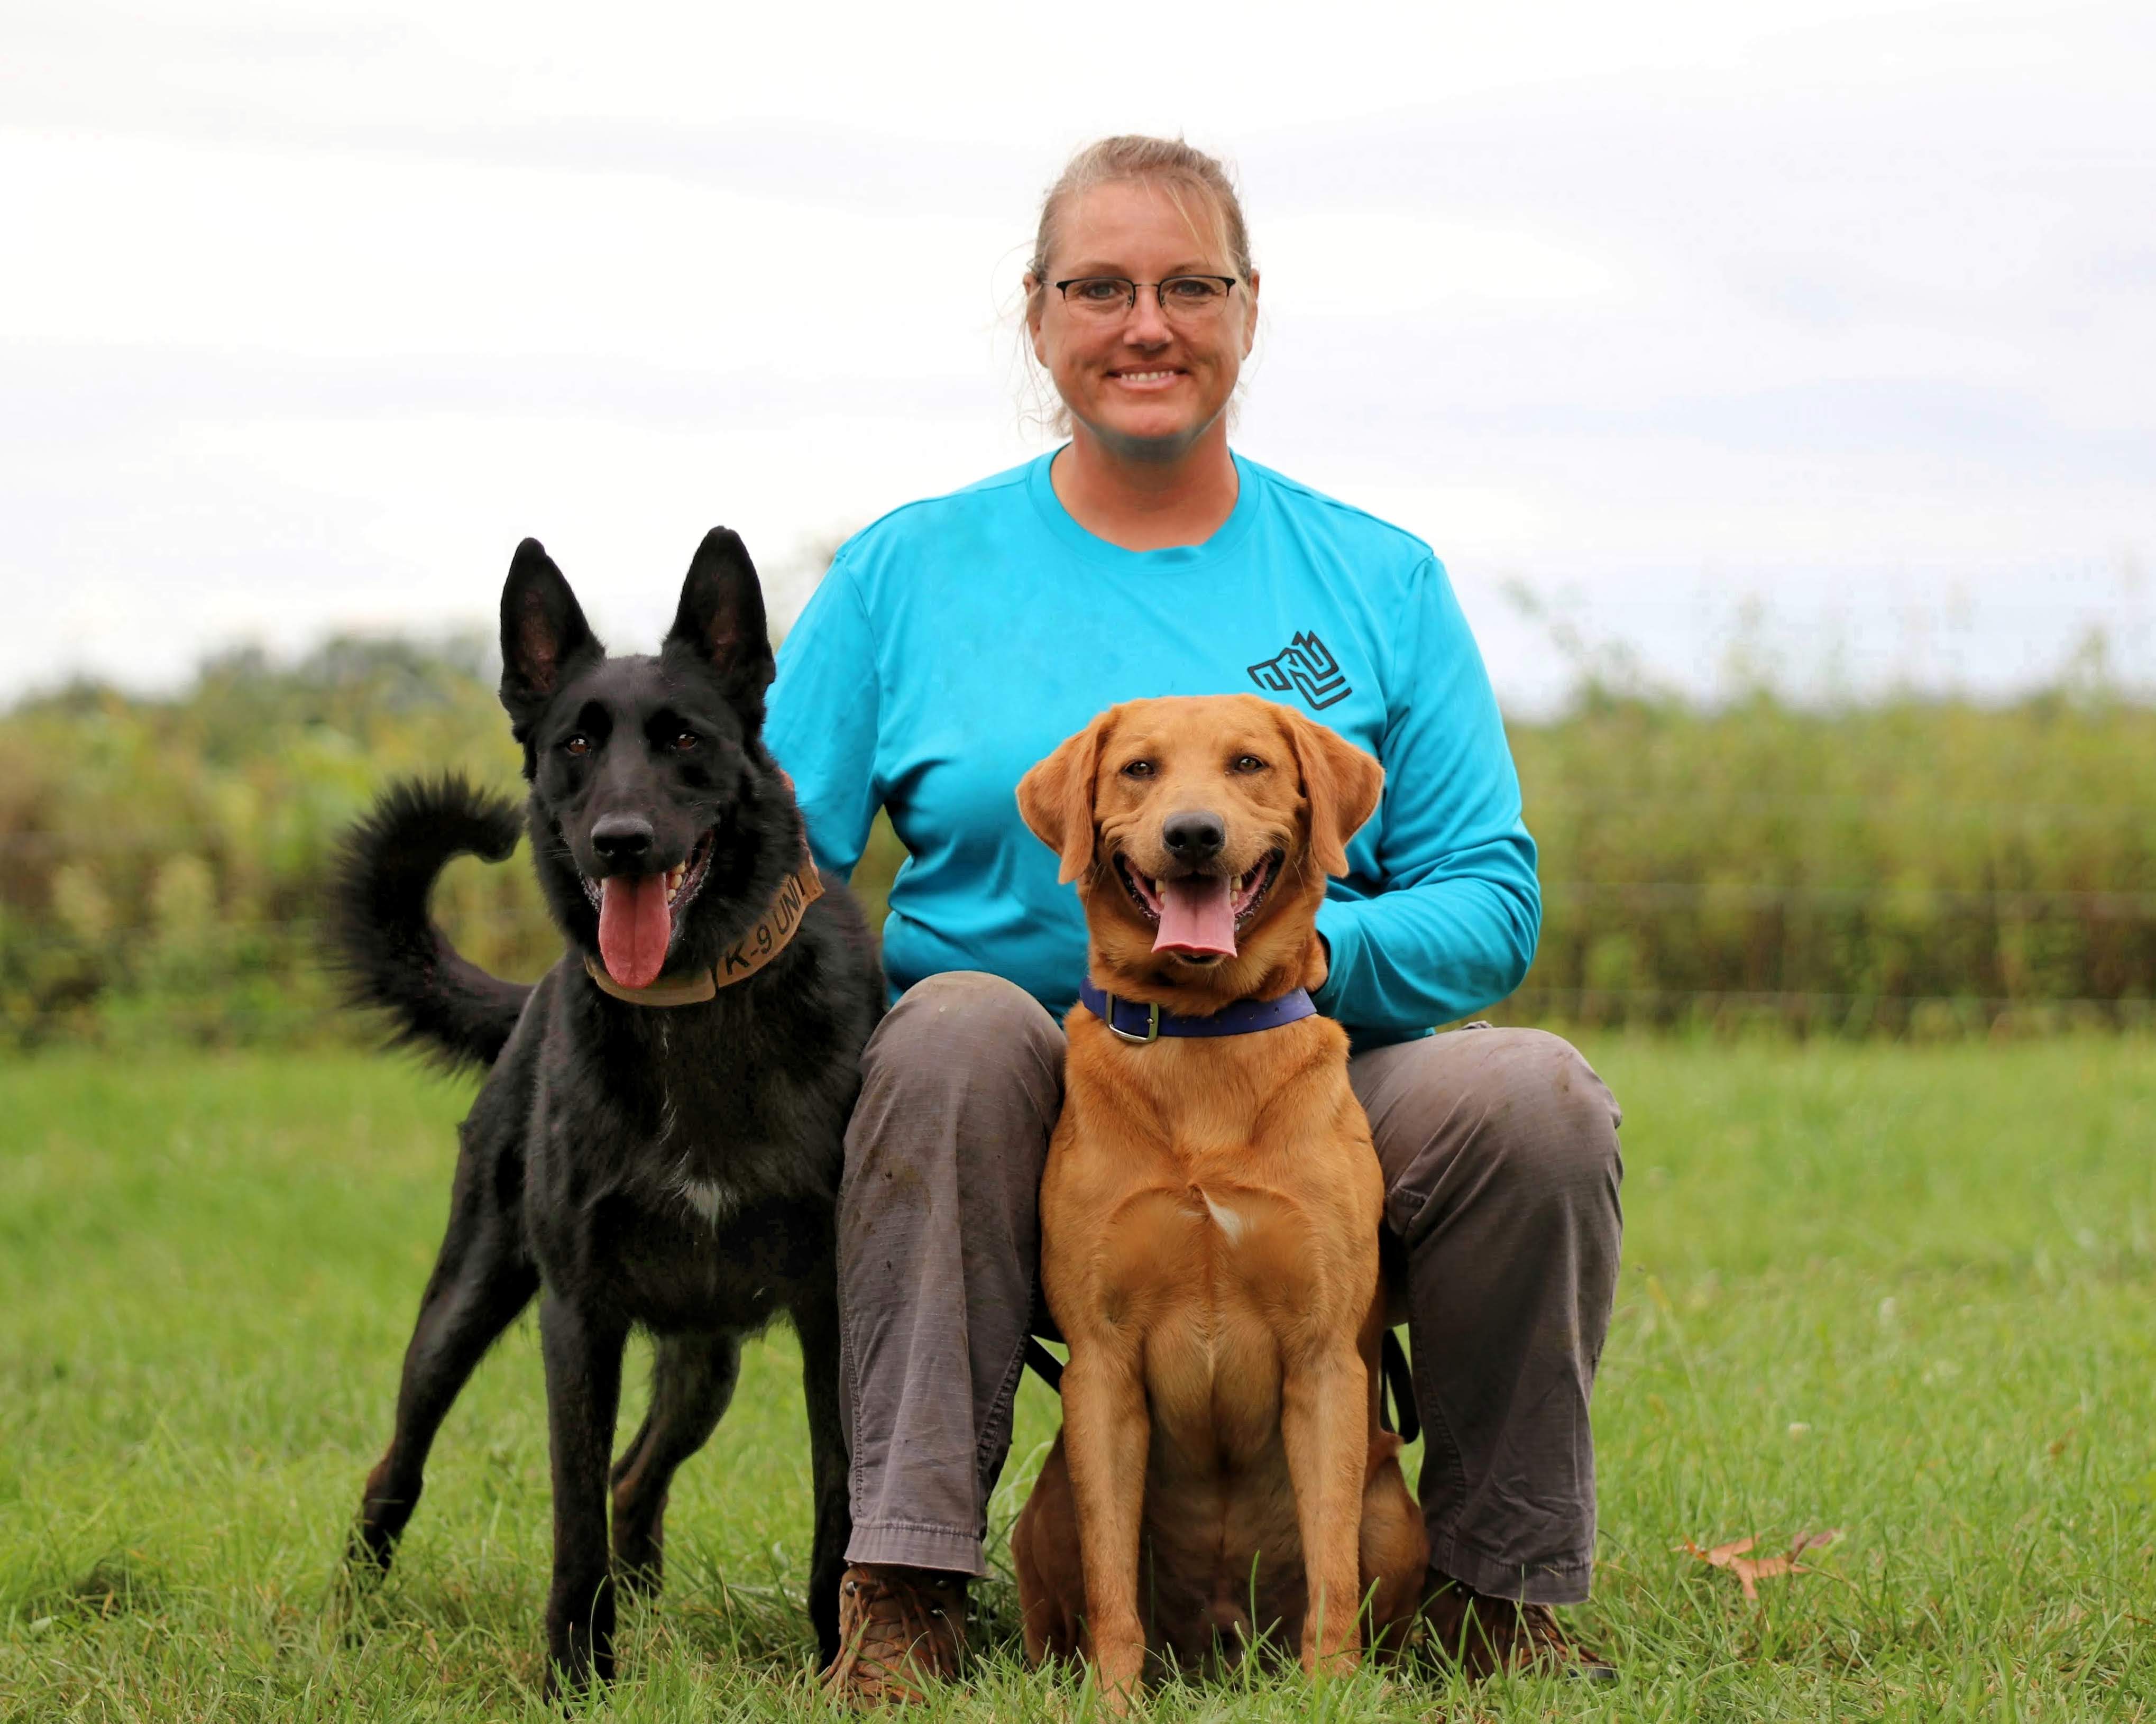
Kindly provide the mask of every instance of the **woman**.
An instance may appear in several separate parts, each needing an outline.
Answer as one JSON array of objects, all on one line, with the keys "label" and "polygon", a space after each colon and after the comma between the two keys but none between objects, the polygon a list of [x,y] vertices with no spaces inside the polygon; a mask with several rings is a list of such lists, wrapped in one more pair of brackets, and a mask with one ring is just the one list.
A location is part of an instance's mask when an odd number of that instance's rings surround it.
[{"label": "woman", "polygon": [[1318,916],[1330,971],[1317,1002],[1353,1036],[1353,1080],[1378,1142],[1427,1444],[1420,1484],[1433,1558],[1426,1609],[1435,1640],[1478,1671],[1544,1660],[1601,1670],[1565,1638],[1548,1608],[1586,1597],[1595,1525],[1588,1397],[1612,1301],[1620,1234],[1616,1105],[1576,1051],[1538,1031],[1428,1032],[1508,993],[1531,961],[1541,906],[1516,776],[1481,659],[1440,564],[1419,541],[1234,454],[1227,412],[1255,334],[1258,283],[1235,192],[1219,162],[1178,141],[1122,136],[1081,151],[1046,198],[1026,281],[1028,334],[1068,417],[1069,443],[1024,467],[888,516],[845,545],[781,652],[767,736],[797,785],[819,863],[846,872],[883,805],[911,854],[893,889],[884,957],[898,1000],[866,1050],[838,1213],[854,1526],[834,1689],[859,1700],[906,1699],[960,1665],[965,1582],[984,1573],[985,1507],[1005,1455],[1025,1338],[1036,1311],[1036,1189],[1060,1096],[1063,1013],[1077,996],[1086,947],[1078,901],[1019,818],[1013,790],[1024,771],[1108,704],[1145,695],[1253,690],[1299,706],[1381,758],[1387,790]]}]

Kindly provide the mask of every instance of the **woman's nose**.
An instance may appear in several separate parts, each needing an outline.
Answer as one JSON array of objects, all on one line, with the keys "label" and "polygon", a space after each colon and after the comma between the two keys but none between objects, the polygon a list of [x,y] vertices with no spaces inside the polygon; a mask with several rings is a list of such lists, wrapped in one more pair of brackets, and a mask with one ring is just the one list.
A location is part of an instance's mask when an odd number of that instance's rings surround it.
[{"label": "woman's nose", "polygon": [[1172,336],[1155,288],[1143,285],[1137,290],[1135,302],[1127,316],[1124,334],[1126,340],[1137,345],[1155,346],[1165,344]]}]

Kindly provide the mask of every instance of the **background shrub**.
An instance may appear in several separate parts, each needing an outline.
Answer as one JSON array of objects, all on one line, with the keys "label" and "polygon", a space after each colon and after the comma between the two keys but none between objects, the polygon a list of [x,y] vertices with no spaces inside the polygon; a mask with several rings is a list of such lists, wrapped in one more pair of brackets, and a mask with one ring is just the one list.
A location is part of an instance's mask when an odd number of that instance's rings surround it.
[{"label": "background shrub", "polygon": [[[1717,711],[1589,686],[1568,714],[1510,727],[1547,897],[1541,954],[1522,990],[1496,1010],[1504,1018],[1674,1024],[1770,1020],[1810,1033],[1922,1034],[2143,1021],[2156,993],[2156,710],[2086,689],[1994,707],[1912,699],[1824,711],[1760,696]],[[340,833],[388,778],[454,770],[516,793],[517,767],[484,644],[337,640],[291,665],[244,652],[212,661],[180,696],[149,700],[86,685],[25,702],[0,719],[0,1034],[18,1045],[68,1040],[245,1042],[349,1036],[316,956],[318,890]],[[499,973],[536,976],[559,951],[528,869],[464,861],[444,878],[437,907],[464,951]],[[881,822],[855,881],[875,921],[902,852]]]}]

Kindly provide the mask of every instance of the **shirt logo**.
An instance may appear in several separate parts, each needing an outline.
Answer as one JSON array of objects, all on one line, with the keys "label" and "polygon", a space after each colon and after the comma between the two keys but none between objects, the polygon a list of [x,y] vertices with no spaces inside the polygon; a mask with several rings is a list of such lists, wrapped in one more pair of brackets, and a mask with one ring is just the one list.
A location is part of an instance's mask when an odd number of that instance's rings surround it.
[{"label": "shirt logo", "polygon": [[1273,693],[1296,692],[1313,711],[1322,711],[1348,698],[1353,692],[1336,659],[1315,633],[1296,632],[1288,646],[1274,658],[1248,666],[1248,674],[1260,688]]}]

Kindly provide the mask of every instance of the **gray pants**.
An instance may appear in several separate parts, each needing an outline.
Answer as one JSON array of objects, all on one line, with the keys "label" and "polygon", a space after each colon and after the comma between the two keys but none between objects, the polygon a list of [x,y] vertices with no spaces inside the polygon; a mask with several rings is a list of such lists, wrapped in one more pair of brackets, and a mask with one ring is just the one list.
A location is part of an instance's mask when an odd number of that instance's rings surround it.
[{"label": "gray pants", "polygon": [[[1404,1305],[1425,1441],[1419,1488],[1435,1570],[1485,1593],[1548,1604],[1577,1602],[1589,1593],[1596,1521],[1589,1398],[1613,1302],[1620,1234],[1619,1109],[1606,1086],[1568,1043],[1538,1030],[1475,1029],[1401,1044],[1356,1056],[1349,1070],[1387,1178],[1387,1256],[1394,1313]],[[1050,1134],[1061,1106],[1064,1035],[1053,1018],[1014,984],[978,972],[946,972],[911,988],[883,1021],[864,1053],[864,1086],[849,1130],[838,1216],[844,1383],[854,1527],[848,1558],[982,1575],[986,1506],[1008,1451],[1025,1336],[1048,1321],[1038,1290],[1038,1192]]]}]

